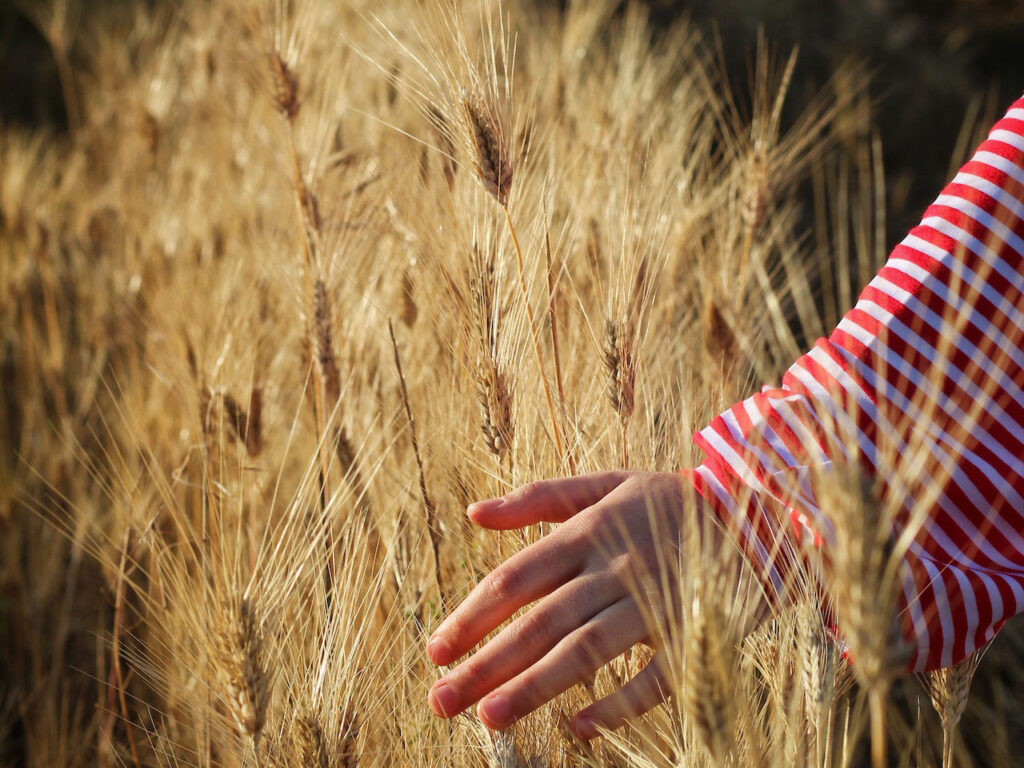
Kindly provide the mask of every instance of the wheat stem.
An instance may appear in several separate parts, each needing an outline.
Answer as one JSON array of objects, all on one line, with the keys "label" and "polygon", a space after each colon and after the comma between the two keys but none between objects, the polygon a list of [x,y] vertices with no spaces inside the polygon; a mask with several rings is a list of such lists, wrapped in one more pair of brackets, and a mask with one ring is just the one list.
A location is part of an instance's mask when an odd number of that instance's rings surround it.
[{"label": "wheat stem", "polygon": [[51,41],[51,47],[58,72],[62,94],[65,104],[68,120],[69,133],[73,136],[77,135],[81,128],[83,121],[78,99],[75,89],[73,70],[64,44],[58,41]]},{"label": "wheat stem", "polygon": [[748,226],[744,228],[745,230],[743,244],[741,250],[741,259],[738,273],[742,286],[746,274],[753,245],[753,238],[754,232],[753,227]]},{"label": "wheat stem", "polygon": [[394,359],[399,379],[402,400],[409,427],[412,445],[419,476],[419,481],[434,561],[434,573],[442,604],[443,606],[446,595],[443,581],[439,551],[440,550],[441,532],[436,515],[436,508],[428,493],[414,418],[411,409],[406,382],[392,321],[389,317],[388,327],[394,355]]},{"label": "wheat stem", "polygon": [[125,692],[125,681],[121,661],[121,632],[124,622],[124,607],[126,570],[131,529],[126,529],[121,549],[115,593],[114,618],[114,629],[112,641],[111,653],[115,674],[118,699],[133,761],[136,768],[142,768],[137,748],[132,730],[133,726],[129,715]]},{"label": "wheat stem", "polygon": [[508,206],[504,205],[504,211],[516,254],[520,288],[527,314],[531,337],[537,359],[538,366],[552,425],[553,436],[557,453],[561,458],[564,454],[562,438],[550,388],[545,372],[542,353],[534,315],[528,292],[525,276],[524,260]]},{"label": "wheat stem", "polygon": [[934,709],[939,715],[943,730],[943,768],[952,764],[956,730],[966,707],[972,681],[985,651],[983,647],[952,666],[928,672],[921,677]]},{"label": "wheat stem", "polygon": [[575,457],[569,444],[566,401],[564,392],[558,335],[558,326],[555,305],[556,292],[552,264],[550,238],[549,232],[545,228],[545,249],[547,276],[550,324],[556,383],[560,404],[563,426],[567,443],[565,456],[569,467],[570,474],[574,476],[577,472]]},{"label": "wheat stem", "polygon": [[871,745],[872,763],[873,768],[884,768],[887,764],[886,727],[885,720],[887,688],[880,684],[875,684],[868,693],[870,714]]},{"label": "wheat stem", "polygon": [[822,738],[821,733],[818,734],[817,739],[819,743],[819,755],[823,749],[823,757],[819,764],[825,766],[832,766],[833,747],[834,745],[833,732],[835,721],[835,707],[830,707],[825,717],[824,740],[823,745],[821,742]]},{"label": "wheat stem", "polygon": [[[310,195],[301,171],[294,124],[299,109],[298,88],[294,74],[287,68],[279,55],[275,54],[270,61],[277,86],[276,99],[287,129],[288,147],[296,205],[296,214],[305,265],[304,280],[310,306],[317,307],[317,297],[312,274],[317,265],[316,245],[311,238],[319,226],[319,221],[311,220],[308,201]],[[328,410],[327,386],[324,376],[317,376],[314,388],[314,412],[318,465],[318,498],[325,543],[324,589],[327,612],[331,609],[335,567],[334,556],[334,538],[327,511],[329,461],[326,445]],[[314,330],[307,320],[307,338],[312,339]]]},{"label": "wheat stem", "polygon": [[942,764],[943,768],[952,768],[953,764],[953,758],[955,734],[955,729],[949,729],[943,728],[943,741]]}]

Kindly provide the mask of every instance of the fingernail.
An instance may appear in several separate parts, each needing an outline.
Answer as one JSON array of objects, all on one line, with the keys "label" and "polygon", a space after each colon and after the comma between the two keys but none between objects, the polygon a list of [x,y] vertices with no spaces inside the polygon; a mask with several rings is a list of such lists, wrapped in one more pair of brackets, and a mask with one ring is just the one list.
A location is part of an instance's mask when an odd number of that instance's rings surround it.
[{"label": "fingernail", "polygon": [[485,720],[485,724],[492,728],[499,729],[508,725],[513,720],[513,712],[511,703],[502,695],[494,695],[489,698],[484,700],[480,706],[480,716]]},{"label": "fingernail", "polygon": [[573,722],[573,729],[577,737],[584,740],[588,740],[593,738],[598,735],[597,729],[596,725],[592,719],[588,717],[577,717]]},{"label": "fingernail", "polygon": [[427,646],[427,654],[433,663],[440,665],[451,663],[452,651],[448,643],[439,636],[434,636],[429,642]]},{"label": "fingernail", "polygon": [[502,497],[493,499],[477,501],[470,504],[467,508],[467,515],[471,518],[480,513],[493,511],[503,505],[506,500]]},{"label": "fingernail", "polygon": [[435,712],[444,717],[449,717],[454,715],[458,710],[459,698],[456,692],[445,682],[440,681],[433,686],[430,692],[430,696]]}]

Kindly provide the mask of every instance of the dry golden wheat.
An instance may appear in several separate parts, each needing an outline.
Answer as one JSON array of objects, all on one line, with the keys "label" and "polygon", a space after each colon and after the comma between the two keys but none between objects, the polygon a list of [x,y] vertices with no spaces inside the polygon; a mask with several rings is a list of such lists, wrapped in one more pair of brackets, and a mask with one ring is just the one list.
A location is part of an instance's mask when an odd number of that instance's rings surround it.
[{"label": "dry golden wheat", "polygon": [[[750,109],[733,93],[696,28],[685,20],[658,29],[642,4],[591,2],[220,0],[112,3],[111,15],[81,14],[66,0],[41,0],[35,9],[65,87],[70,135],[0,124],[0,634],[0,763],[51,766],[369,766],[529,765],[536,768],[851,765],[867,741],[866,688],[891,686],[883,707],[890,749],[935,764],[943,737],[936,719],[917,715],[904,680],[895,680],[890,592],[906,542],[888,540],[893,513],[844,470],[820,479],[822,507],[846,545],[831,548],[812,582],[835,613],[861,685],[802,593],[745,639],[736,616],[760,610],[754,591],[721,587],[714,576],[734,567],[731,549],[668,554],[641,591],[668,702],[591,744],[576,740],[565,725],[573,713],[611,692],[652,655],[634,651],[497,736],[467,714],[453,724],[431,717],[423,700],[437,672],[423,654],[428,630],[498,562],[550,530],[548,523],[505,537],[473,527],[462,510],[532,479],[624,465],[670,471],[701,461],[689,436],[738,397],[777,380],[809,340],[827,333],[883,256],[880,149],[870,138],[870,100],[849,69],[797,118],[782,117],[801,68],[759,44]],[[1019,721],[1020,648],[1005,629],[978,673],[955,754],[985,764],[1010,764]],[[916,522],[943,473],[909,449],[906,475],[893,480]],[[967,692],[958,670],[941,691],[948,743]],[[813,217],[797,185],[810,171],[821,201]],[[681,604],[659,606],[651,590]]]}]

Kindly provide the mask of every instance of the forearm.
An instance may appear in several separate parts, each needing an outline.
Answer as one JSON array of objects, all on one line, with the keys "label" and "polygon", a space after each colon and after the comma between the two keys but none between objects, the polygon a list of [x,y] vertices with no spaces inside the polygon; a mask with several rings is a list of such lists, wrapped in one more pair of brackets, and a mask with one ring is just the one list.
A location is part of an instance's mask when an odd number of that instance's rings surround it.
[{"label": "forearm", "polygon": [[768,388],[727,410],[694,438],[709,458],[695,475],[699,491],[730,527],[775,594],[783,596],[802,542],[833,546],[830,510],[823,510],[808,480],[808,469],[826,467],[832,462],[854,461],[879,482],[880,493],[900,510],[893,526],[917,525],[906,552],[906,578],[904,604],[913,620],[916,670],[949,665],[987,641],[1004,621],[1024,607],[1024,438],[1024,276],[1024,99],[1018,101],[888,260],[832,334],[792,365],[779,388]]}]

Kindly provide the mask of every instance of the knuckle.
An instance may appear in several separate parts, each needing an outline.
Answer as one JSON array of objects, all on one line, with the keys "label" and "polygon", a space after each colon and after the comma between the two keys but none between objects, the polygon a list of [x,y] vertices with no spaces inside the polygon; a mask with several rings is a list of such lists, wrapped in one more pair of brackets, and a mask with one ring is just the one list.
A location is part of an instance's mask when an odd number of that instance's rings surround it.
[{"label": "knuckle", "polygon": [[476,663],[467,662],[461,666],[456,684],[459,692],[465,700],[477,700],[487,692],[490,687],[485,673]]},{"label": "knuckle", "polygon": [[520,501],[524,501],[537,497],[542,491],[542,482],[534,480],[527,483],[521,486],[513,492],[513,498]]},{"label": "knuckle", "polygon": [[624,477],[620,483],[620,486],[624,489],[636,489],[644,486],[645,478],[642,472],[630,472]]},{"label": "knuckle", "polygon": [[593,531],[599,530],[603,527],[618,520],[620,514],[616,505],[608,503],[599,503],[586,510],[584,518],[587,522],[589,528]]},{"label": "knuckle", "polygon": [[521,574],[517,568],[504,563],[496,568],[488,578],[488,591],[493,600],[499,603],[509,602],[516,596],[519,586],[522,582]]},{"label": "knuckle", "polygon": [[630,559],[627,553],[609,558],[607,567],[609,574],[616,579],[620,581],[629,576],[631,571]]},{"label": "knuckle", "polygon": [[624,469],[616,469],[614,470],[609,470],[606,476],[608,480],[608,484],[616,486],[620,485],[628,480],[631,476],[635,475],[635,471],[632,472]]},{"label": "knuckle", "polygon": [[507,697],[515,711],[521,716],[532,711],[548,701],[552,696],[545,693],[542,683],[534,674],[528,674],[516,683],[515,690],[508,693]]},{"label": "knuckle", "polygon": [[584,667],[589,669],[599,667],[607,661],[607,646],[608,642],[606,634],[600,626],[595,624],[586,624],[576,632],[576,648]]},{"label": "knuckle", "polygon": [[649,663],[653,668],[652,676],[653,683],[658,699],[662,700],[670,696],[672,681],[664,656],[658,653]]},{"label": "knuckle", "polygon": [[554,633],[554,619],[550,611],[541,610],[537,609],[531,612],[522,618],[518,634],[527,642],[531,644],[541,643],[552,638]]},{"label": "knuckle", "polygon": [[578,552],[591,547],[593,532],[593,524],[590,518],[584,515],[576,515],[561,525],[553,535],[559,539],[559,545],[568,552]]}]

